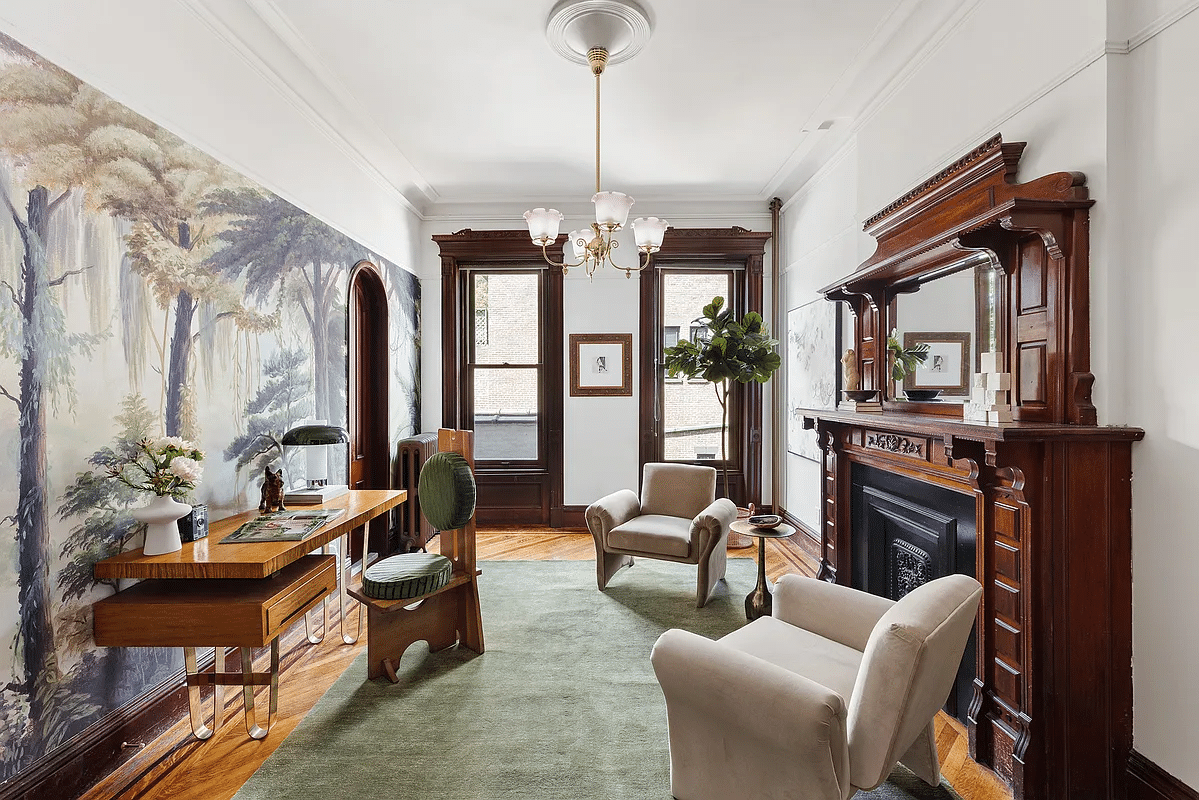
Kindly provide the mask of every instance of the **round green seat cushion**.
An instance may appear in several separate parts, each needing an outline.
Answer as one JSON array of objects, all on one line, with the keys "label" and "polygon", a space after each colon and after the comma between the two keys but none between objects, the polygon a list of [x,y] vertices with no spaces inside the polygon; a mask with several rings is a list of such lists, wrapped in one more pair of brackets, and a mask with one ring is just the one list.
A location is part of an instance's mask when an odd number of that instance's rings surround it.
[{"label": "round green seat cushion", "polygon": [[476,485],[469,463],[461,454],[450,452],[439,452],[427,459],[421,467],[417,491],[421,511],[432,527],[440,531],[453,530],[464,527],[474,514],[476,497]]},{"label": "round green seat cushion", "polygon": [[363,593],[372,598],[384,600],[400,600],[417,598],[440,589],[449,582],[452,571],[452,562],[446,557],[438,554],[424,553],[411,553],[392,556],[379,561],[367,568],[364,574],[362,587]]}]

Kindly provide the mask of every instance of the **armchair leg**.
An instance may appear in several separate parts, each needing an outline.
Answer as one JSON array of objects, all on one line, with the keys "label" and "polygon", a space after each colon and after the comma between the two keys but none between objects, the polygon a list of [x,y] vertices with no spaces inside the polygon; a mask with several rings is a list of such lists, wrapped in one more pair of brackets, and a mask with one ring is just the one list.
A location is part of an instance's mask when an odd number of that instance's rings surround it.
[{"label": "armchair leg", "polygon": [[600,591],[605,590],[608,583],[615,573],[624,567],[633,565],[634,561],[633,557],[625,554],[608,552],[597,549],[596,559],[597,575],[597,583]]},{"label": "armchair leg", "polygon": [[913,743],[899,760],[906,767],[914,774],[930,786],[936,786],[940,784],[941,776],[939,768],[939,761],[936,746],[936,735],[934,722],[930,721],[928,725],[917,737]]}]

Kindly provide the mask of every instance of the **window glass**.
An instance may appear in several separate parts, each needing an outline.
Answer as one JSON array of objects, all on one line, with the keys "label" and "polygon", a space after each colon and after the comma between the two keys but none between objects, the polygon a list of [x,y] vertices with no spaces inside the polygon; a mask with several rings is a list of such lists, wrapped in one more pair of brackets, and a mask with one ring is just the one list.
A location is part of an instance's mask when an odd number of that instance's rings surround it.
[{"label": "window glass", "polygon": [[539,362],[539,276],[535,273],[502,274],[498,273],[475,274],[472,277],[474,320],[474,362],[478,364],[535,364]]},{"label": "window glass", "polygon": [[522,368],[518,369],[477,367],[473,370],[474,382],[474,404],[475,458],[483,460],[531,460],[538,458],[539,391],[539,371],[535,368]]},{"label": "window glass", "polygon": [[[663,388],[664,457],[668,460],[719,460],[721,449],[722,414],[716,386],[700,379],[677,381],[666,379]],[[693,342],[708,329],[694,320],[703,315],[703,308],[717,296],[725,297],[725,306],[729,306],[732,289],[732,274],[724,271],[669,271],[662,275],[662,317],[665,330],[687,331]]]}]

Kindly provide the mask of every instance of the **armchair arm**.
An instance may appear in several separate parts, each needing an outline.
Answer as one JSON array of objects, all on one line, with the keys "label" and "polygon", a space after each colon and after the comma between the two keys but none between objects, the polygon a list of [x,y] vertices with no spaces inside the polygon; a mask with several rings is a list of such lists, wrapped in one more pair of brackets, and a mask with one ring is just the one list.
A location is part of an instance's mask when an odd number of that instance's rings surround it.
[{"label": "armchair arm", "polygon": [[727,547],[727,540],[731,523],[737,519],[737,508],[731,500],[724,498],[718,498],[711,503],[692,520],[691,529],[692,552],[706,554],[716,547]]},{"label": "armchair arm", "polygon": [[585,514],[586,524],[593,535],[605,539],[610,531],[640,514],[640,503],[636,494],[630,489],[621,489],[597,500],[587,507]]},{"label": "armchair arm", "polygon": [[[776,785],[804,787],[805,797],[840,800],[842,784],[848,784],[848,758],[845,702],[839,694],[801,675],[731,647],[674,628],[661,635],[655,644],[650,659],[666,699],[672,768],[671,777],[675,796],[728,797],[765,794],[755,790],[765,775]],[[702,791],[689,791],[691,786],[702,787]]]},{"label": "armchair arm", "polygon": [[871,633],[879,619],[894,605],[894,601],[847,587],[795,574],[782,576],[776,587],[773,602],[773,617],[864,652]]}]

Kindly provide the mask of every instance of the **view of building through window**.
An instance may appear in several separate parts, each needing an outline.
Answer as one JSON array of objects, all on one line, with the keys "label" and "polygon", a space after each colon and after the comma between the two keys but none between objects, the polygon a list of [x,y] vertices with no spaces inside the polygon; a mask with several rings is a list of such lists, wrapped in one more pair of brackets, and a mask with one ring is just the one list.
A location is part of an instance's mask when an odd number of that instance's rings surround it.
[{"label": "view of building through window", "polygon": [[[664,456],[666,460],[719,460],[721,451],[721,409],[714,386],[710,382],[666,377],[663,396],[664,434]],[[694,320],[702,316],[702,309],[717,296],[725,298],[726,307],[731,303],[732,275],[731,271],[671,271],[662,273],[662,316],[665,347],[677,341],[681,332],[686,331],[692,340],[707,333],[707,328]]]},{"label": "view of building through window", "polygon": [[533,460],[538,459],[539,389],[541,378],[541,354],[539,306],[539,272],[478,273],[473,274],[469,282],[474,326],[473,351],[468,361],[473,382],[475,453],[476,459]]}]

